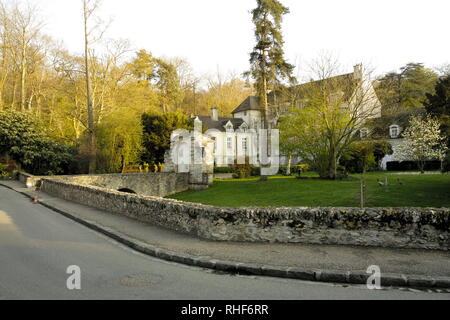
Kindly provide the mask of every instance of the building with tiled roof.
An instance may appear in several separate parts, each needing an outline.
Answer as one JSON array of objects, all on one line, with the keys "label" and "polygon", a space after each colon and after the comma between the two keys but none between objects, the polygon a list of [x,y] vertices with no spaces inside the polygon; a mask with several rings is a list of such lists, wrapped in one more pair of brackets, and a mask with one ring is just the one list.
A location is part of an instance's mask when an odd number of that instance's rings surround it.
[{"label": "building with tiled roof", "polygon": [[[383,140],[389,142],[392,147],[393,153],[384,157],[379,165],[382,170],[407,170],[416,169],[416,164],[411,160],[404,160],[398,154],[398,147],[404,140],[402,134],[409,125],[409,120],[411,116],[422,116],[426,114],[426,110],[423,108],[417,108],[409,111],[390,115],[384,115],[381,117],[369,120],[359,131],[359,138],[362,140]],[[427,161],[427,168],[435,170],[435,169],[439,169],[440,164],[436,161]]]},{"label": "building with tiled roof", "polygon": [[[208,128],[214,130],[215,149],[216,157],[216,165],[219,166],[227,162],[223,159],[228,156],[232,157],[241,147],[246,150],[251,148],[245,135],[240,134],[238,138],[232,138],[232,133],[237,131],[245,133],[247,131],[258,132],[259,129],[264,127],[263,111],[260,104],[258,96],[249,96],[237,107],[232,112],[232,117],[218,117],[218,108],[212,108],[210,116],[195,116],[197,121],[201,121],[205,132]],[[353,72],[317,81],[312,81],[292,87],[285,88],[284,96],[295,97],[300,100],[305,98],[306,92],[317,86],[325,85],[331,87],[334,92],[340,95],[341,99],[350,105],[355,92],[363,81],[364,83],[362,65],[356,65]],[[282,113],[287,111],[290,106],[291,100],[287,99],[283,100],[283,94],[273,90],[268,97],[271,107],[268,114],[268,123],[270,128],[276,128],[278,124],[278,120]],[[374,105],[367,106],[368,109],[374,109],[374,118],[381,116],[381,105],[372,86],[372,83],[368,83],[367,89],[372,91],[374,99],[371,101]],[[281,156],[280,163],[284,165],[287,161],[284,156]],[[290,93],[286,95],[286,90]]]}]

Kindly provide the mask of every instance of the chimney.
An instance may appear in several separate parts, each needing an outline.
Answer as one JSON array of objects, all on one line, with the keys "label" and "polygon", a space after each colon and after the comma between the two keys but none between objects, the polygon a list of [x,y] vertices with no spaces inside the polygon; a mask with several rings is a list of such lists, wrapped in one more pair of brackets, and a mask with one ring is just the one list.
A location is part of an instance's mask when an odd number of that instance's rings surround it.
[{"label": "chimney", "polygon": [[211,107],[211,118],[213,121],[217,121],[219,120],[218,117],[218,111],[217,107],[213,107],[212,109]]},{"label": "chimney", "polygon": [[362,63],[360,64],[358,64],[354,66],[354,78],[357,80],[363,80],[363,68]]}]

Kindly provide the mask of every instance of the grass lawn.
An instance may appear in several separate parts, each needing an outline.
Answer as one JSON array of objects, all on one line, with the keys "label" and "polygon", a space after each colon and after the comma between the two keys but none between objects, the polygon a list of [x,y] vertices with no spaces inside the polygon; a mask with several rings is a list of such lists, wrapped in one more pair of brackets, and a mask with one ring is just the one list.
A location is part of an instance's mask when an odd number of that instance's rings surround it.
[{"label": "grass lawn", "polygon": [[[216,180],[213,186],[203,191],[188,191],[171,196],[170,198],[191,202],[195,202],[212,205],[233,207],[246,206],[264,207],[269,206],[315,206],[334,207],[338,206],[353,207],[359,207],[360,188],[359,175],[354,175],[349,180],[337,181],[331,181],[315,179],[297,179],[293,177],[286,177],[280,176],[270,177],[267,182],[261,182],[256,178],[240,180]],[[432,174],[421,175],[405,174],[397,175],[381,172],[366,174],[366,207],[399,207],[403,206],[414,207],[450,207],[450,175]],[[384,182],[387,176],[388,182],[388,187],[380,187],[377,182],[377,178]],[[308,173],[310,177],[314,174]],[[399,184],[398,179],[403,183]]]}]

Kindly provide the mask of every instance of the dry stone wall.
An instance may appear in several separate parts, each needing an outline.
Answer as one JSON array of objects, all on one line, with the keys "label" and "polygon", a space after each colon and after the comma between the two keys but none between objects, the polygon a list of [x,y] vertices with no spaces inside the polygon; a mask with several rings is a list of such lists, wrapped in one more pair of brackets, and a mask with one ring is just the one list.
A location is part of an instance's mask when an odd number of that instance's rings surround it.
[{"label": "dry stone wall", "polygon": [[163,197],[188,190],[190,188],[189,177],[189,173],[132,173],[128,174],[111,174],[89,175],[57,176],[51,178],[51,179],[75,184],[99,187],[114,190],[129,189],[140,195]]},{"label": "dry stone wall", "polygon": [[79,180],[66,181],[62,178],[47,178],[43,180],[42,188],[44,192],[61,198],[119,214],[174,230],[194,234],[205,239],[224,241],[273,242],[321,244],[337,244],[369,246],[450,250],[450,208],[369,208],[365,209],[353,208],[224,208],[184,202],[156,197],[126,194],[97,186],[81,185]]},{"label": "dry stone wall", "polygon": [[24,183],[27,187],[35,187],[38,182],[43,177],[38,176],[34,176],[30,174],[23,172],[19,172],[17,178],[20,182]]}]

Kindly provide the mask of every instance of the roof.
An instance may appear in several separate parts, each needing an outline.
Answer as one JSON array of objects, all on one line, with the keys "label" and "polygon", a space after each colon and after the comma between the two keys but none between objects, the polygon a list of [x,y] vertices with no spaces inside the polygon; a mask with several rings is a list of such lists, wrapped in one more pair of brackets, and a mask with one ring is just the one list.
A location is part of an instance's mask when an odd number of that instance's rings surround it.
[{"label": "roof", "polygon": [[362,80],[353,72],[318,80],[309,80],[311,81],[288,87],[282,86],[268,94],[269,103],[278,104],[291,101],[292,99],[299,100],[305,99],[319,91],[320,92],[324,89],[329,92],[343,92],[343,101],[349,101],[354,94],[355,90]]},{"label": "roof", "polygon": [[248,96],[233,112],[232,110],[232,114],[252,110],[256,110],[261,111],[261,108],[259,104],[259,98],[256,96]]},{"label": "roof", "polygon": [[228,122],[232,122],[234,129],[235,129],[239,128],[244,122],[242,119],[238,118],[219,117],[217,121],[212,120],[210,116],[198,116],[198,117],[202,122],[205,129],[216,129],[220,131],[225,132],[226,131],[224,127]]},{"label": "roof", "polygon": [[347,74],[339,75],[324,79],[312,81],[298,85],[294,88],[302,92],[308,92],[308,90],[313,90],[316,88],[321,88],[322,86],[326,86],[327,90],[333,91],[336,90],[342,91],[344,94],[344,99],[347,100],[352,96],[360,80],[356,79],[354,73],[349,73]]},{"label": "roof", "polygon": [[395,125],[399,125],[402,131],[409,125],[409,120],[411,116],[424,114],[426,112],[424,108],[418,108],[410,110],[409,112],[398,113],[393,115],[383,115],[382,117],[378,118],[371,119],[366,123],[365,127],[369,128],[371,132],[371,139],[383,139],[390,138],[389,134],[389,130],[390,126]]}]

